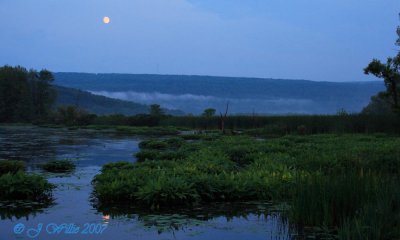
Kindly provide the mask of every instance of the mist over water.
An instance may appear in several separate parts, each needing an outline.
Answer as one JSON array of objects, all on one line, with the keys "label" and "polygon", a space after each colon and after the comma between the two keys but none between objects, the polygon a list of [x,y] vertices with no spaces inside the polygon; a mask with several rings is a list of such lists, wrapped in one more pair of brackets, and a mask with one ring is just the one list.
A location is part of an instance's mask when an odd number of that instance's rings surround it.
[{"label": "mist over water", "polygon": [[187,114],[200,114],[207,108],[215,108],[219,112],[224,112],[227,102],[229,102],[229,114],[257,114],[261,115],[272,114],[335,114],[344,108],[347,112],[354,113],[360,112],[369,102],[371,97],[384,89],[382,82],[353,82],[345,83],[323,82],[316,82],[303,80],[241,78],[205,76],[167,75],[109,74],[66,73],[56,73],[56,85],[89,91],[93,94],[144,104],[160,104],[163,108],[178,109]]},{"label": "mist over water", "polygon": [[198,114],[202,113],[205,108],[214,108],[218,111],[224,111],[227,103],[229,102],[230,107],[229,112],[235,114],[245,113],[268,114],[273,114],[302,113],[306,114],[318,111],[319,107],[314,101],[306,99],[274,98],[229,98],[224,98],[213,96],[190,94],[191,93],[181,94],[169,94],[157,92],[151,92],[119,91],[115,92],[111,91],[90,91],[91,93],[112,98],[135,102],[145,104],[152,104],[156,103],[165,108],[182,110],[186,113]]}]

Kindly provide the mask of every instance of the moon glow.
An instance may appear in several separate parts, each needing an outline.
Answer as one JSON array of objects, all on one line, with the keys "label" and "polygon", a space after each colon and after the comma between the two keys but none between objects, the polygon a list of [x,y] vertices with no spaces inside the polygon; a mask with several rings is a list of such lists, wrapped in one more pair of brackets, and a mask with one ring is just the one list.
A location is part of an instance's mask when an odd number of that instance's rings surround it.
[{"label": "moon glow", "polygon": [[106,16],[103,18],[103,23],[105,24],[109,24],[110,22],[110,18]]}]

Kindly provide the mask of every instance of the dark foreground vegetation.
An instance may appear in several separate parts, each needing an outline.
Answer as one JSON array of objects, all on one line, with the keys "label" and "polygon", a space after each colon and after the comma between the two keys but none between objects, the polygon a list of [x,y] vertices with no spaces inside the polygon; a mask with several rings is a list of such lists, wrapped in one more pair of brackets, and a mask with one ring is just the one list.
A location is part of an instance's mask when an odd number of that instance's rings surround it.
[{"label": "dark foreground vegetation", "polygon": [[20,161],[14,161],[0,160],[0,201],[5,201],[26,200],[38,202],[48,202],[51,200],[53,185],[48,182],[44,177],[32,174],[25,173],[25,165]]},{"label": "dark foreground vegetation", "polygon": [[400,192],[399,188],[400,154],[400,138],[381,134],[369,135],[335,135],[289,136],[274,139],[262,140],[240,136],[225,136],[215,135],[186,135],[186,139],[197,139],[188,141],[181,138],[143,141],[139,146],[143,149],[138,154],[139,163],[134,164],[123,162],[104,165],[101,174],[96,176],[93,182],[96,195],[101,206],[114,206],[128,203],[160,209],[181,206],[196,205],[215,202],[229,202],[259,200],[270,201],[277,203],[287,202],[290,207],[285,213],[300,233],[327,235],[344,239],[391,239],[400,237]]}]

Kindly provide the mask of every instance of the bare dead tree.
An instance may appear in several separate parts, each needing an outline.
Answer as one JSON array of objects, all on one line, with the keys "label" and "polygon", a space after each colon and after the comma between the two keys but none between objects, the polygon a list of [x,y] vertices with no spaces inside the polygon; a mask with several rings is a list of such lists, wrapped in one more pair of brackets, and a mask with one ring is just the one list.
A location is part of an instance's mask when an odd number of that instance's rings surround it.
[{"label": "bare dead tree", "polygon": [[227,102],[225,111],[224,115],[221,111],[220,114],[220,125],[222,133],[225,134],[225,123],[227,116],[229,108],[229,102]]}]

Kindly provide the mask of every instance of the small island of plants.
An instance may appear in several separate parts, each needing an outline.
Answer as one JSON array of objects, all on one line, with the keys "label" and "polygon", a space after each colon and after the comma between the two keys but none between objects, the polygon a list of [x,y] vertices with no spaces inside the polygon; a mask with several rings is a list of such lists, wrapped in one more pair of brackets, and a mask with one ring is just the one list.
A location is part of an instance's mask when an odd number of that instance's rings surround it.
[{"label": "small island of plants", "polygon": [[70,160],[54,160],[46,163],[41,166],[45,171],[55,173],[61,173],[72,172],[75,168],[75,164]]},{"label": "small island of plants", "polygon": [[22,200],[40,202],[47,202],[51,200],[52,196],[52,191],[55,186],[47,181],[44,177],[38,175],[26,173],[25,170],[25,165],[23,161],[0,160],[0,201],[9,201]]}]

